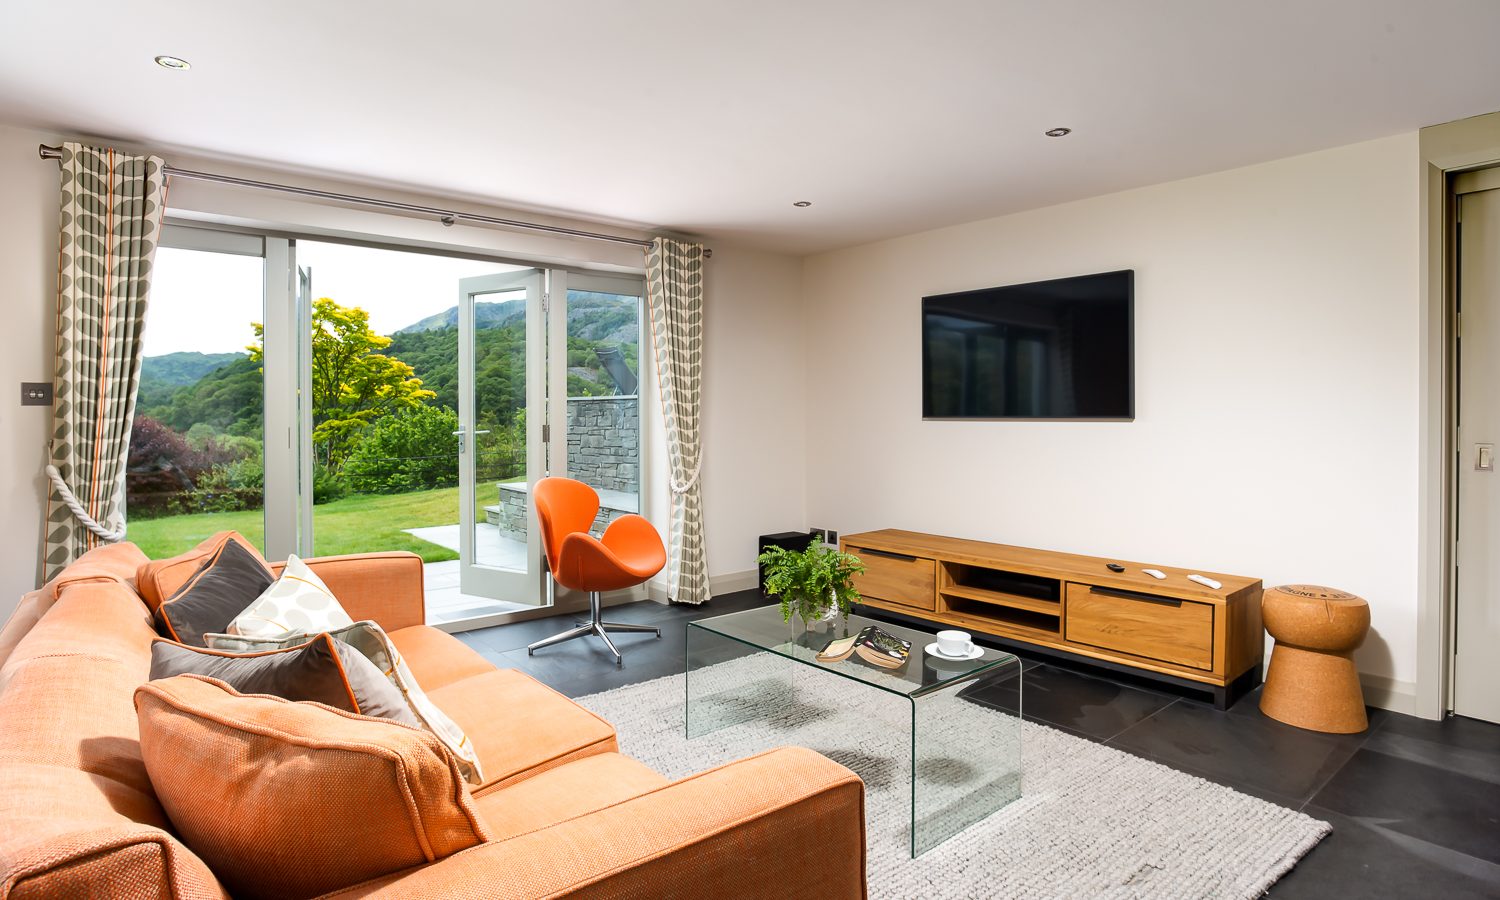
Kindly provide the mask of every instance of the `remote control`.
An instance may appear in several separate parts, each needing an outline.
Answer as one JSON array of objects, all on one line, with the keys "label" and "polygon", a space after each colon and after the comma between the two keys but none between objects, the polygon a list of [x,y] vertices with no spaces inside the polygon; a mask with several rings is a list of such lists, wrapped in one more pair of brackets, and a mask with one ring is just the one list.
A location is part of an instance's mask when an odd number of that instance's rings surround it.
[{"label": "remote control", "polygon": [[1188,580],[1195,582],[1215,590],[1222,588],[1221,582],[1198,574],[1191,574],[1187,576]]},{"label": "remote control", "polygon": [[1159,570],[1151,568],[1146,568],[1141,570],[1146,574],[1154,578],[1161,580],[1167,577],[1164,573]]},{"label": "remote control", "polygon": [[1125,572],[1125,566],[1115,563],[1109,563],[1105,566],[1113,572],[1120,573]]}]

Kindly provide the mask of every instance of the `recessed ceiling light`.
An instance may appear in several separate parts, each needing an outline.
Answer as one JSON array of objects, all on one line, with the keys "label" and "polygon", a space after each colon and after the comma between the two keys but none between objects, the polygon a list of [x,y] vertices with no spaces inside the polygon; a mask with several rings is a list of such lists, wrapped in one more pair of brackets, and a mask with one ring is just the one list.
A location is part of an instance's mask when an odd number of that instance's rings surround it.
[{"label": "recessed ceiling light", "polygon": [[157,55],[154,59],[155,63],[164,68],[174,70],[186,70],[191,68],[190,63],[183,59],[174,56],[166,55]]},{"label": "recessed ceiling light", "polygon": [[1069,135],[1072,132],[1072,128],[1063,127],[1051,128],[1045,132],[1045,135],[1049,137],[1058,138]]},{"label": "recessed ceiling light", "polygon": [[794,207],[803,208],[809,207],[812,205],[811,201],[801,200],[803,201],[795,201],[793,204]]}]

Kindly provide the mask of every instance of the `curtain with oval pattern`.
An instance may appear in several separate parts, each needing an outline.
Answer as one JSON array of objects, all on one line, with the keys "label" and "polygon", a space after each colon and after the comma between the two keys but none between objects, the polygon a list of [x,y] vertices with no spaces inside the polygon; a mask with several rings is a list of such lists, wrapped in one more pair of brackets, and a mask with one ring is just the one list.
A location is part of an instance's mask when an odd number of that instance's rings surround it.
[{"label": "curtain with oval pattern", "polygon": [[648,312],[665,425],[672,508],[669,535],[669,598],[677,603],[701,604],[711,597],[704,539],[704,519],[700,476],[703,462],[700,408],[703,356],[704,248],[699,244],[658,237],[647,251],[646,270]]},{"label": "curtain with oval pattern", "polygon": [[60,161],[61,187],[54,419],[47,470],[50,483],[44,554],[45,577],[49,579],[73,560],[98,544],[124,539],[126,466],[141,364],[141,342],[148,301],[152,264],[162,222],[165,184],[162,159],[152,156],[137,156],[71,142],[64,145]]}]

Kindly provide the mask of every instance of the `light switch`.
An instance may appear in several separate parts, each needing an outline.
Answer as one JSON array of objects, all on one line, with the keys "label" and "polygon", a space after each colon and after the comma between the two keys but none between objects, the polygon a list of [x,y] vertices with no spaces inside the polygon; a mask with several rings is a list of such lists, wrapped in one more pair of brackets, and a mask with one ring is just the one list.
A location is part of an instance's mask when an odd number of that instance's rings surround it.
[{"label": "light switch", "polygon": [[50,406],[53,402],[53,385],[49,383],[34,383],[22,382],[21,387],[21,406]]},{"label": "light switch", "polygon": [[1494,471],[1494,444],[1476,444],[1476,458],[1475,469],[1478,471]]}]

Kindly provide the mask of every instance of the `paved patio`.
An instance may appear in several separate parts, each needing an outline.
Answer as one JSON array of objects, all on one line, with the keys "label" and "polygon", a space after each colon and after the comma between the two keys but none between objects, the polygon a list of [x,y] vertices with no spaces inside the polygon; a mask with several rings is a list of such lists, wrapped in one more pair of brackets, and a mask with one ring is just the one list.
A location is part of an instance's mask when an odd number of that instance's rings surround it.
[{"label": "paved patio", "polygon": [[[424,579],[428,625],[438,625],[483,616],[533,609],[535,606],[464,594],[460,590],[459,560],[451,560],[424,564]],[[476,554],[478,561],[487,566],[520,570],[526,566],[526,544],[501,535],[499,527],[481,524],[476,527]],[[420,539],[457,551],[460,546],[460,525],[455,524],[409,529],[404,531]]]}]

